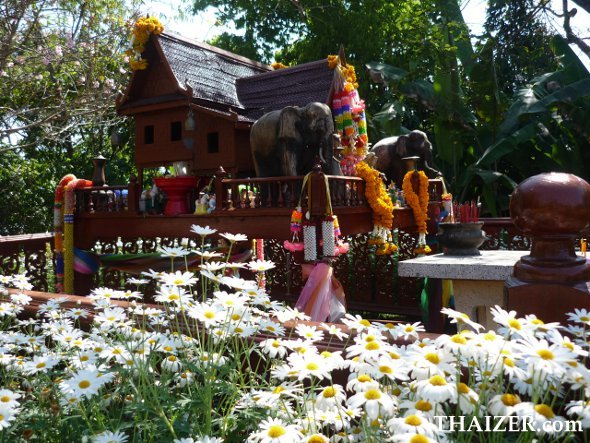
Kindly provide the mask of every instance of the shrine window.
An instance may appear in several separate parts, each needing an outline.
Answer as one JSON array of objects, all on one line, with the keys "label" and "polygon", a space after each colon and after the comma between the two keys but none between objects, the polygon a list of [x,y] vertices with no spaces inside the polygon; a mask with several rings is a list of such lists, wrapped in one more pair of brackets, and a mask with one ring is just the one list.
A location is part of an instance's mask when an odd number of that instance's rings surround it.
[{"label": "shrine window", "polygon": [[208,133],[207,136],[207,152],[210,153],[218,153],[219,151],[219,135],[216,131],[215,133]]},{"label": "shrine window", "polygon": [[180,141],[182,138],[182,125],[180,121],[173,121],[175,122],[171,122],[170,129],[170,140],[173,141]]},{"label": "shrine window", "polygon": [[154,126],[152,125],[148,125],[144,127],[144,144],[154,144]]}]

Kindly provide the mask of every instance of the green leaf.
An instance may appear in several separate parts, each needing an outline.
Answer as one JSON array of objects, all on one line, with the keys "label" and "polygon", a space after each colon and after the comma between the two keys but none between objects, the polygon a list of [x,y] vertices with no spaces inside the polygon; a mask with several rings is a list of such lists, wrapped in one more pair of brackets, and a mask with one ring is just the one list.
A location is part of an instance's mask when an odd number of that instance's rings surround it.
[{"label": "green leaf", "polygon": [[390,82],[398,82],[404,79],[408,74],[406,70],[386,64],[377,62],[371,62],[366,64],[368,70],[372,80],[377,83]]},{"label": "green leaf", "polygon": [[480,159],[476,163],[477,166],[485,166],[489,165],[515,150],[518,148],[519,144],[530,140],[536,136],[539,131],[537,122],[532,122],[512,134],[501,139],[496,143],[488,148],[486,150]]}]

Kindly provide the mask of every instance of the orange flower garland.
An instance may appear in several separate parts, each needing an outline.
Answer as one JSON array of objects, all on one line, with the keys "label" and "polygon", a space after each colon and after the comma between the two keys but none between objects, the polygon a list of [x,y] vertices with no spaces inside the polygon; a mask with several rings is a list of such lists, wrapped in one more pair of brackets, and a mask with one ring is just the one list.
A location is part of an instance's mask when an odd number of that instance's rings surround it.
[{"label": "orange flower garland", "polygon": [[[417,254],[424,254],[430,252],[430,248],[426,244],[425,236],[427,232],[428,206],[429,200],[428,185],[429,183],[428,178],[423,171],[409,171],[404,177],[402,185],[402,189],[407,203],[412,209],[419,233],[418,245],[414,252]],[[417,195],[412,185],[411,178],[414,173],[417,173],[419,178],[419,190]]]},{"label": "orange flower garland", "polygon": [[365,161],[360,161],[355,167],[356,175],[365,180],[365,196],[373,212],[373,217],[374,229],[371,235],[370,243],[378,246],[377,254],[380,255],[393,253],[397,250],[397,246],[393,243],[390,231],[393,225],[393,212],[394,206],[390,197],[385,188],[379,172],[370,166]]}]

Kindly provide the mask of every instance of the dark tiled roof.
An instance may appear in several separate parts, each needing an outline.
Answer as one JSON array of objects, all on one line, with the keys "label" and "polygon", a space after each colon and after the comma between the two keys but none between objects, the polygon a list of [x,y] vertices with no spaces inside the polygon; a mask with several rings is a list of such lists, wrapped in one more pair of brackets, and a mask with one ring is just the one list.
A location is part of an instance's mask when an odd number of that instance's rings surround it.
[{"label": "dark tiled roof", "polygon": [[251,118],[256,119],[264,113],[291,105],[298,106],[303,106],[310,102],[317,101],[328,104],[334,73],[329,67],[326,59],[313,62],[307,63],[243,78],[237,78],[236,83],[237,95],[242,106],[247,109],[247,115]]},{"label": "dark tiled roof", "polygon": [[248,77],[269,71],[270,67],[260,63],[214,47],[210,45],[189,40],[179,36],[175,36],[163,33],[158,39],[164,54],[180,86],[184,86],[187,79],[193,90],[194,98],[239,108],[243,108],[238,99],[235,83],[237,78]]}]

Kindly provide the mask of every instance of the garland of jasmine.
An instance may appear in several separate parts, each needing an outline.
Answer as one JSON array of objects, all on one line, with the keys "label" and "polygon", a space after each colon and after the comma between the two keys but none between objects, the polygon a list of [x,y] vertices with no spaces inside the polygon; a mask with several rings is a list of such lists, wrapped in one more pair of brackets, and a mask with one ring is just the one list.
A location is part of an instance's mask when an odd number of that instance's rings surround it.
[{"label": "garland of jasmine", "polygon": [[154,17],[141,17],[133,26],[131,40],[132,49],[130,49],[127,53],[132,71],[147,69],[148,63],[142,56],[145,46],[151,34],[158,35],[163,32],[164,28],[160,21]]},{"label": "garland of jasmine", "polygon": [[[402,188],[406,202],[411,208],[413,212],[419,235],[418,240],[418,246],[413,250],[416,255],[430,253],[431,251],[430,247],[426,245],[427,221],[428,217],[427,215],[429,199],[428,186],[428,178],[423,171],[410,171],[405,174],[402,185]],[[415,192],[411,180],[413,174],[418,174],[419,180],[419,190],[417,195]]]},{"label": "garland of jasmine", "polygon": [[390,196],[387,192],[384,185],[379,172],[370,166],[366,162],[362,161],[355,166],[356,175],[365,181],[365,196],[373,212],[372,219],[373,217],[374,228],[370,236],[369,243],[377,246],[376,254],[381,255],[390,254],[396,251],[397,247],[393,242],[391,231],[393,224],[393,212],[394,206]]}]

